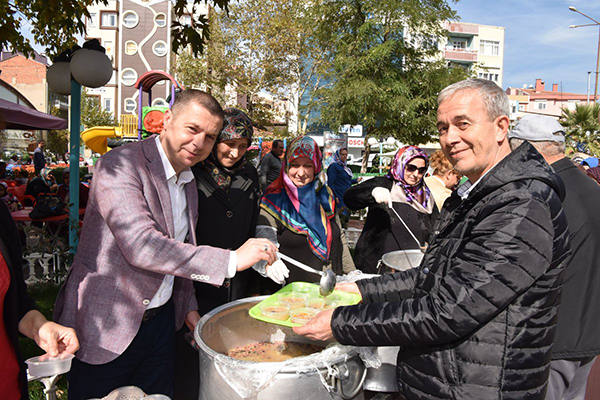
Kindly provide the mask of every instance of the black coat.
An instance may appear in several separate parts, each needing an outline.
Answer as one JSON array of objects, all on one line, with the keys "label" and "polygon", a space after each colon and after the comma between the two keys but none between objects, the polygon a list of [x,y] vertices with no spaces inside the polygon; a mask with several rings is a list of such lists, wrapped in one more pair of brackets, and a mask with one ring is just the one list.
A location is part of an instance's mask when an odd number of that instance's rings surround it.
[{"label": "black coat", "polygon": [[[357,268],[366,273],[377,273],[377,265],[383,254],[396,250],[407,249],[419,249],[418,245],[403,225],[388,208],[387,205],[377,204],[371,193],[374,188],[381,186],[391,191],[394,181],[387,177],[376,177],[354,186],[347,190],[344,196],[345,205],[350,209],[357,210],[369,207],[366,221],[360,237],[356,244],[355,261]],[[427,242],[434,222],[439,214],[435,205],[432,214],[422,213],[405,203],[395,202],[392,205],[422,244]]]},{"label": "black coat", "polygon": [[18,323],[28,312],[35,308],[35,302],[27,295],[26,288],[22,273],[22,259],[21,248],[16,227],[6,205],[0,201],[0,249],[8,266],[11,280],[10,285],[4,299],[4,304],[3,308],[4,316],[4,322],[8,336],[16,353],[17,359],[21,365],[20,375],[21,391],[22,399],[28,399],[26,372],[26,368],[21,356],[18,339],[19,334],[18,329]]},{"label": "black coat", "polygon": [[502,160],[479,181],[464,201],[455,193],[448,199],[434,228],[429,247],[419,268],[358,282],[364,304],[336,309],[333,314],[332,328],[335,338],[342,344],[403,346],[398,354],[397,373],[399,390],[406,399],[520,399],[543,399],[545,395],[565,261],[569,255],[568,230],[559,195],[565,194],[562,183],[530,144],[525,143]]},{"label": "black coat", "polygon": [[577,169],[569,159],[564,158],[551,165],[564,182],[566,194],[563,204],[569,227],[572,255],[565,270],[564,283],[555,341],[552,359],[563,359],[589,357],[600,354],[600,212],[595,208],[600,200],[600,186],[593,180]]},{"label": "black coat", "polygon": [[[206,170],[199,164],[192,168],[198,188],[198,200],[199,214],[196,232],[198,245],[207,245],[234,250],[241,246],[250,238],[255,236],[256,224],[258,215],[259,193],[257,170],[247,162],[245,167],[233,176],[229,193],[220,188]],[[241,272],[237,272],[233,279],[226,279],[222,287],[216,287],[198,282],[194,282],[200,314],[202,315],[215,308],[230,301],[249,296],[252,292],[259,293],[255,286],[262,277],[252,269]]]}]

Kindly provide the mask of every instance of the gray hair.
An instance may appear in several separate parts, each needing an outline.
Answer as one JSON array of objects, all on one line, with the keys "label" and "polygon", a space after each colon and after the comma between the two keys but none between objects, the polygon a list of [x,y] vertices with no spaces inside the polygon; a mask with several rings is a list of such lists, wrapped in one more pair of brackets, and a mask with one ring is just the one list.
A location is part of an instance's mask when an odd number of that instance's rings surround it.
[{"label": "gray hair", "polygon": [[501,87],[490,80],[473,78],[457,82],[444,88],[440,93],[437,100],[439,105],[444,101],[448,99],[458,92],[465,90],[475,90],[479,92],[485,107],[489,120],[492,121],[501,116],[509,116],[510,109],[508,97]]},{"label": "gray hair", "polygon": [[[565,142],[549,141],[528,141],[538,152],[544,156],[551,157],[564,154],[565,150]],[[510,138],[509,141],[511,151],[513,151],[521,145],[521,144],[527,140],[516,138]]]}]

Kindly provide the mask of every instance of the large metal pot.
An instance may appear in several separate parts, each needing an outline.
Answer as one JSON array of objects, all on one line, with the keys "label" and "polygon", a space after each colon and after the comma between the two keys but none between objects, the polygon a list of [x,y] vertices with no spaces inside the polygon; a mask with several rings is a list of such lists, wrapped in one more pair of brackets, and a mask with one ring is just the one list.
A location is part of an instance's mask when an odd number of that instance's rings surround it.
[{"label": "large metal pot", "polygon": [[194,336],[200,350],[200,400],[241,399],[249,398],[259,400],[291,400],[364,399],[362,387],[366,374],[366,368],[358,355],[352,348],[336,345],[317,354],[281,362],[253,362],[236,360],[224,354],[229,350],[236,347],[258,342],[287,341],[317,344],[324,345],[295,334],[291,328],[258,321],[248,315],[248,310],[267,296],[242,299],[228,303],[211,311],[200,320],[195,329]]},{"label": "large metal pot", "polygon": [[382,273],[392,273],[411,269],[419,266],[422,260],[424,255],[422,251],[418,249],[411,249],[409,250],[401,250],[385,253],[379,262],[378,270]]},{"label": "large metal pot", "polygon": [[[399,351],[399,346],[386,346],[377,348],[377,353],[381,358],[381,366],[378,368],[368,368],[367,375],[364,385],[365,390],[380,392],[398,392],[396,373],[397,356]],[[379,269],[389,273],[407,270],[419,266],[422,260],[424,255],[419,249],[414,250],[400,250],[387,253],[383,255],[379,263]]]}]

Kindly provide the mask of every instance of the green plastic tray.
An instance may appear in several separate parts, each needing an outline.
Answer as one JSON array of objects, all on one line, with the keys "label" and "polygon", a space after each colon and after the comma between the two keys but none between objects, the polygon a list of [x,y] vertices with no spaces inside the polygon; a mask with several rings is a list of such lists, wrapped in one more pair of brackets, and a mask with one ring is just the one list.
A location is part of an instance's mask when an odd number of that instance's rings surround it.
[{"label": "green plastic tray", "polygon": [[[303,325],[297,323],[291,322],[290,318],[283,321],[270,318],[263,316],[259,308],[263,305],[267,305],[278,304],[278,294],[284,293],[292,291],[292,284],[297,285],[309,290],[313,289],[318,296],[319,290],[319,286],[316,284],[304,282],[295,282],[287,285],[278,291],[254,306],[249,311],[249,315],[257,320],[289,327],[298,327]],[[361,301],[361,296],[357,294],[334,290],[330,296],[337,296],[336,302],[339,303],[338,306],[344,306],[357,304]]]}]

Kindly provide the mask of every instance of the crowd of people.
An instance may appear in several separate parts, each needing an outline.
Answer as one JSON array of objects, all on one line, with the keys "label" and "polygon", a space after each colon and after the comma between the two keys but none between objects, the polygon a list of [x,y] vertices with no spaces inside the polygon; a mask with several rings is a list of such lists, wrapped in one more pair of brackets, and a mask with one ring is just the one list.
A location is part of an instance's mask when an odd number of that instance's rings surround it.
[{"label": "crowd of people", "polygon": [[[223,109],[211,95],[197,90],[181,91],[165,114],[163,131],[158,135],[114,149],[98,160],[89,194],[79,248],[55,306],[53,331],[66,333],[52,339],[50,348],[77,353],[68,376],[70,399],[103,397],[116,388],[131,385],[178,399],[198,398],[198,355],[185,341],[203,314],[227,302],[254,295],[273,293],[290,281],[316,282],[319,278],[279,259],[278,251],[318,270],[331,269],[338,276],[358,269],[366,273],[380,273],[376,265],[384,254],[398,250],[420,249],[425,255],[418,268],[337,285],[337,289],[356,293],[363,299],[359,304],[325,311],[294,332],[316,340],[336,339],[341,344],[360,346],[398,346],[397,377],[400,394],[407,399],[583,399],[586,380],[599,349],[597,306],[599,217],[591,207],[600,190],[594,179],[594,160],[587,160],[585,174],[565,156],[565,132],[558,122],[546,116],[526,116],[510,131],[507,95],[494,82],[471,78],[446,87],[438,97],[437,125],[441,149],[430,157],[416,145],[399,148],[387,174],[358,183],[347,164],[347,149],[338,149],[328,170],[324,168],[321,150],[312,137],[300,136],[286,144],[276,140],[257,170],[245,159],[254,131],[251,119],[239,109]],[[344,231],[351,210],[368,208],[368,214],[353,258]],[[42,166],[36,186],[52,188],[52,182]],[[24,295],[21,301],[32,309],[31,301]]]}]

